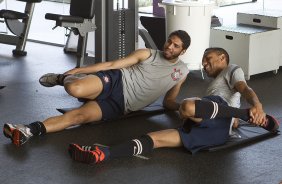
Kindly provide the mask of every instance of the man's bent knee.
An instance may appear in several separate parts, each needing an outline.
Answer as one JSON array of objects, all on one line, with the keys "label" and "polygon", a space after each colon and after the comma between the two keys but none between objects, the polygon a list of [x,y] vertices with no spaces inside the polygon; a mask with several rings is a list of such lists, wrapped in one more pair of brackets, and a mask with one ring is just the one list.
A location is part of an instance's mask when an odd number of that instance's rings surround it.
[{"label": "man's bent knee", "polygon": [[83,87],[79,81],[73,81],[73,82],[65,84],[65,89],[69,95],[70,94],[72,96],[79,98],[83,97],[84,91],[83,92]]},{"label": "man's bent knee", "polygon": [[195,100],[193,99],[187,99],[183,100],[180,106],[179,113],[180,111],[180,116],[185,119],[191,117],[193,117],[195,114]]}]

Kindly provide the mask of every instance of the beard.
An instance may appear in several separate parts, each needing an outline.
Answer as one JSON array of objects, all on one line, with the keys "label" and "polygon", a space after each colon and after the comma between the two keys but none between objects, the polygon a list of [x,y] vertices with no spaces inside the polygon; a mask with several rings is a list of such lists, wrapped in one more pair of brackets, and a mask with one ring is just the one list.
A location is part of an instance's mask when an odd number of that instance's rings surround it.
[{"label": "beard", "polygon": [[163,54],[164,58],[168,60],[172,60],[178,58],[180,54],[173,54],[168,51],[164,51]]}]

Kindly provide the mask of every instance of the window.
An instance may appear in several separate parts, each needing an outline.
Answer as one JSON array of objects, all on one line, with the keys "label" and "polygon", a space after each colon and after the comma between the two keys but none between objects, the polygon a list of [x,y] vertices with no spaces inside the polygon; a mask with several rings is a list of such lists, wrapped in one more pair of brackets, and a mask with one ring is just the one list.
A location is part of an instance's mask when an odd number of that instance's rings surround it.
[{"label": "window", "polygon": [[231,5],[243,3],[252,2],[258,1],[256,0],[217,0],[214,2],[216,2],[218,6],[222,6]]},{"label": "window", "polygon": [[139,5],[139,12],[142,13],[151,13],[152,15],[153,11],[153,0],[138,0],[139,2],[138,1]]},{"label": "window", "polygon": [[[155,11],[157,11],[156,14],[156,15],[163,14],[162,10],[159,10],[158,3],[160,3],[163,1],[161,0],[138,0],[139,4],[139,13],[146,13],[155,14],[154,10]],[[213,0],[220,6],[232,5],[237,4],[251,2],[255,2],[258,0]],[[190,1],[188,0],[182,0],[185,1]],[[158,11],[159,11],[161,12],[159,13]]]}]

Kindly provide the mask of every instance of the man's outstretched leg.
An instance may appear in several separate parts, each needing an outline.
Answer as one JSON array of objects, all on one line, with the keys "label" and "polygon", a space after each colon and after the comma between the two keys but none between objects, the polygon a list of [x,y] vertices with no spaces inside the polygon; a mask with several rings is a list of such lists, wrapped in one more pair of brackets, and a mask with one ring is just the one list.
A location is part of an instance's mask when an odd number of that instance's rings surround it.
[{"label": "man's outstretched leg", "polygon": [[42,122],[38,121],[26,125],[20,124],[14,124],[6,123],[3,128],[3,132],[6,137],[11,139],[13,144],[20,146],[25,143],[34,136],[39,136],[44,135],[47,133],[55,132],[63,130],[68,127],[85,123],[90,122],[99,121],[102,117],[102,113],[100,108],[98,104],[94,101],[90,101],[85,104],[79,108],[66,113],[63,115],[52,117]]},{"label": "man's outstretched leg", "polygon": [[92,164],[98,163],[110,159],[124,157],[129,157],[149,153],[155,148],[166,147],[178,147],[182,146],[180,136],[178,131],[174,129],[167,129],[169,130],[164,130],[150,133],[142,136],[138,138],[123,142],[123,143],[108,147],[98,145],[88,146],[82,146],[74,143],[70,144],[68,150],[70,155],[73,160],[85,163]]},{"label": "man's outstretched leg", "polygon": [[[226,104],[219,103],[214,101],[208,100],[204,99],[206,100],[184,100],[179,109],[181,115],[184,119],[191,118],[213,119],[216,118],[231,118],[229,117],[239,118],[245,121],[249,121],[251,117],[250,114],[250,109],[243,109],[231,107]],[[269,115],[266,115],[266,121],[262,124],[258,126],[260,126],[265,129],[269,131],[276,131],[279,127],[279,122],[273,117]]]}]

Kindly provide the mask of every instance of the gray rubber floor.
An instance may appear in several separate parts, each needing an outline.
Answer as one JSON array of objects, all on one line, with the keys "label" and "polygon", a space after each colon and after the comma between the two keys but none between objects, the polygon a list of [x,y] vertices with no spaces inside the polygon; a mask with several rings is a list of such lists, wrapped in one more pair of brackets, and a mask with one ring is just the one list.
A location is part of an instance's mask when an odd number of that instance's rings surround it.
[{"label": "gray rubber floor", "polygon": [[[97,165],[87,165],[74,162],[68,157],[67,149],[68,143],[75,142],[85,144],[100,143],[106,145],[111,145],[152,131],[177,127],[181,124],[176,113],[160,114],[152,116],[148,115],[95,125],[91,124],[69,129],[62,132],[50,134],[39,138],[35,138],[21,148],[13,146],[1,133],[0,138],[0,183],[7,184],[46,184],[73,183],[86,184],[90,183],[113,184],[125,184],[140,183],[153,184],[158,183],[179,184],[277,184],[282,181],[282,165],[281,161],[282,145],[282,136],[278,136],[227,149],[214,152],[203,152],[193,155],[183,149],[163,149],[155,150],[152,154],[144,155],[150,159],[132,158],[126,158],[113,160]],[[45,88],[38,83],[39,76],[49,72],[63,72],[74,67],[76,63],[74,56],[64,54],[62,48],[32,43],[27,44],[28,55],[23,58],[13,58],[10,53],[14,47],[0,44],[0,86],[6,85],[5,89],[0,89],[0,126],[7,122],[18,123],[29,123],[36,120],[43,120],[51,116],[59,115],[55,108],[73,107],[80,105],[78,101],[67,95],[61,87]],[[249,84],[256,91],[262,102],[266,112],[272,114],[282,121],[282,70],[276,75],[270,72],[251,77]],[[238,10],[267,8],[276,9],[282,7],[280,0],[258,0],[256,4],[234,6],[217,9],[215,14],[220,17],[224,17],[223,24],[236,23],[236,14]],[[200,72],[195,71],[190,73],[178,100],[192,96],[202,96],[208,80],[202,80]],[[160,104],[161,98],[156,104]]]},{"label": "gray rubber floor", "polygon": [[[43,137],[33,139],[22,147],[16,147],[1,134],[0,139],[0,183],[15,184],[20,183],[31,184],[78,183],[125,184],[140,183],[153,184],[157,183],[198,184],[245,184],[249,183],[278,184],[282,179],[282,164],[281,160],[282,146],[282,136],[277,136],[248,144],[214,152],[203,152],[193,155],[181,148],[175,149],[159,149],[145,156],[150,159],[132,158],[125,158],[112,160],[98,165],[87,165],[75,162],[70,159],[67,150],[68,144],[72,142],[84,144],[100,143],[106,145],[111,145],[143,134],[152,131],[177,127],[181,124],[176,113],[169,113],[150,116],[143,116],[95,125],[91,124],[69,129],[62,132],[50,134]],[[0,45],[0,85],[6,85],[5,89],[0,89],[0,126],[7,122],[16,123],[29,123],[36,120],[43,120],[51,116],[59,115],[55,108],[71,107],[81,105],[78,101],[67,95],[61,87],[47,88],[42,87],[38,82],[40,76],[49,72],[63,72],[74,67],[76,62],[74,56],[64,54],[62,48],[32,43],[28,43],[27,47],[28,55],[23,58],[12,58],[11,53],[14,46]],[[250,86],[256,91],[262,102],[266,111],[282,120],[282,74],[281,68],[276,76],[271,72],[253,76],[249,82]],[[202,96],[208,80],[203,80],[199,71],[190,73],[178,100],[192,96]]]}]

